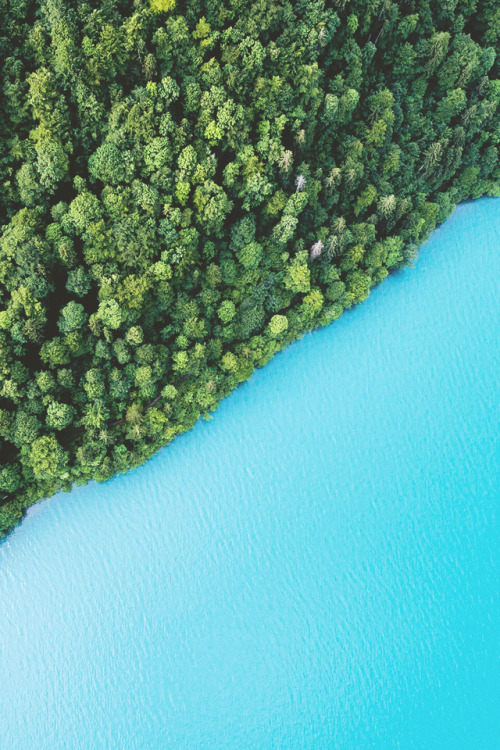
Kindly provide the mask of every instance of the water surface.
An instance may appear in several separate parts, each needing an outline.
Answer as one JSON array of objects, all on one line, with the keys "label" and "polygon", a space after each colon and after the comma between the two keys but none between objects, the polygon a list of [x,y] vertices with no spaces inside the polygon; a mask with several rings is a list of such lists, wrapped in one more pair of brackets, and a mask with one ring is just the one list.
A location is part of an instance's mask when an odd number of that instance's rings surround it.
[{"label": "water surface", "polygon": [[0,748],[8,750],[262,749],[361,750],[497,750],[500,745],[499,552],[496,512],[499,493],[499,302],[500,201],[485,200],[461,207],[423,248],[416,266],[390,278],[360,307],[287,349],[222,404],[212,421],[201,423],[142,468],[103,485],[91,485],[39,504],[0,549]]}]

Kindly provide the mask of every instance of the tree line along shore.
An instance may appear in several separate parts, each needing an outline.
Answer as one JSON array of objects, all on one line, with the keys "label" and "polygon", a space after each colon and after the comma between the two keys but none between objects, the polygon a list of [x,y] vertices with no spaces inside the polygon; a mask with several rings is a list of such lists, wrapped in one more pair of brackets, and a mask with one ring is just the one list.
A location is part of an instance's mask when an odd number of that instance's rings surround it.
[{"label": "tree line along shore", "polygon": [[79,0],[0,0],[3,22],[0,31],[1,98],[0,129],[0,537],[12,529],[32,502],[93,479],[104,480],[138,465],[214,409],[223,398],[286,345],[316,327],[328,324],[361,301],[393,270],[411,263],[419,246],[462,200],[500,194],[500,69],[499,65],[500,13],[496,0],[333,0],[147,0],[98,2]]}]

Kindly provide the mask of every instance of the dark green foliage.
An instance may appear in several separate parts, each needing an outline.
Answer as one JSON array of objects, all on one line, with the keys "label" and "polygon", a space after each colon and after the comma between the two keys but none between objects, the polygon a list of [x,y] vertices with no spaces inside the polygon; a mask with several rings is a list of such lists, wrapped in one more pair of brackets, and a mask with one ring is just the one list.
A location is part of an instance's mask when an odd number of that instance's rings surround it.
[{"label": "dark green foliage", "polygon": [[0,58],[2,97],[0,115],[0,537],[18,522],[26,506],[56,491],[133,468],[215,408],[224,396],[303,332],[337,319],[346,309],[365,299],[374,285],[415,257],[416,248],[461,200],[500,193],[499,47],[500,13],[494,0],[333,0],[127,0],[102,3],[62,0],[1,0]]}]

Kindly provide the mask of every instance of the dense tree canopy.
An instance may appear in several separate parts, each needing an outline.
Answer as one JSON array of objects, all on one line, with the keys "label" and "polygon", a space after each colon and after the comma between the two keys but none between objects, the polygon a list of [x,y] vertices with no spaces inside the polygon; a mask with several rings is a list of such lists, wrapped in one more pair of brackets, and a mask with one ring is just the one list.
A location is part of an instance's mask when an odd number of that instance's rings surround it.
[{"label": "dense tree canopy", "polygon": [[0,535],[10,530],[33,501],[92,478],[103,480],[138,464],[215,408],[221,399],[302,332],[335,320],[346,309],[365,299],[374,285],[416,256],[416,248],[461,200],[500,193],[499,63],[500,15],[494,0],[105,0],[1,0],[0,54],[2,101],[0,109]]}]

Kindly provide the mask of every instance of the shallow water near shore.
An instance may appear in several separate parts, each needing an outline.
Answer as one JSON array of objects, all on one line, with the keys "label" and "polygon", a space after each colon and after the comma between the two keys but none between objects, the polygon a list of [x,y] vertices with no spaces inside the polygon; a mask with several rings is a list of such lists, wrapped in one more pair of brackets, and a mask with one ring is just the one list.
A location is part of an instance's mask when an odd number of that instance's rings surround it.
[{"label": "shallow water near shore", "polygon": [[93,484],[38,504],[0,549],[0,748],[7,750],[193,749],[428,750],[497,750],[500,740],[500,634],[498,501],[500,472],[499,428],[500,314],[498,263],[500,256],[500,200],[486,199],[460,207],[422,248],[415,268],[397,273],[375,290],[367,301],[335,323],[288,348],[223,402],[211,421],[201,423],[139,469],[103,485]]}]

